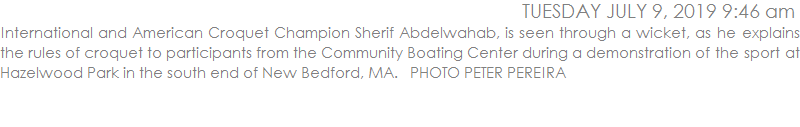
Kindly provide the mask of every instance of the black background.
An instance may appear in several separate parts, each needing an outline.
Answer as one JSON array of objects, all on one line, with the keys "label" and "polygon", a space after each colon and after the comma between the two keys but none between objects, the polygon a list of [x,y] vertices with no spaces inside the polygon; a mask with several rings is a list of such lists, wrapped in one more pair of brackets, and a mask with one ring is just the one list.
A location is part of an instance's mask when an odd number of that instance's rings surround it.
[{"label": "black background", "polygon": [[[459,29],[489,27],[502,34],[504,26],[514,30],[531,29],[548,29],[556,31],[563,26],[573,29],[604,29],[608,27],[617,31],[666,27],[670,29],[687,28],[687,34],[697,29],[732,29],[738,31],[735,39],[633,39],[611,38],[603,42],[593,39],[409,39],[405,38],[383,39],[278,39],[271,37],[267,39],[173,39],[2,39],[2,45],[11,49],[38,49],[42,47],[65,50],[80,46],[82,50],[95,49],[134,49],[138,47],[151,47],[162,50],[212,46],[216,49],[239,49],[243,46],[255,51],[255,47],[291,50],[293,46],[319,50],[327,45],[336,49],[384,49],[389,46],[402,51],[411,46],[421,49],[467,49],[468,47],[518,49],[580,49],[585,51],[595,47],[599,49],[661,49],[668,46],[678,49],[694,50],[718,47],[740,51],[740,59],[605,59],[571,58],[564,62],[553,59],[476,59],[464,58],[461,62],[450,59],[409,59],[405,50],[401,60],[387,59],[219,59],[213,62],[209,59],[173,59],[168,62],[163,59],[52,59],[2,59],[2,65],[16,69],[49,68],[72,69],[79,67],[117,68],[146,66],[152,69],[190,69],[198,66],[205,70],[262,67],[288,69],[336,67],[342,69],[360,67],[365,76],[369,67],[391,67],[398,79],[127,79],[2,79],[7,91],[37,98],[51,102],[71,103],[78,100],[118,105],[156,112],[166,110],[187,111],[210,105],[251,108],[229,109],[245,112],[252,108],[264,108],[268,111],[287,112],[291,109],[314,113],[343,110],[325,108],[340,107],[348,109],[392,109],[397,112],[410,111],[425,113],[432,111],[461,112],[473,106],[521,107],[525,109],[571,109],[578,112],[603,110],[583,110],[582,106],[619,108],[619,104],[656,105],[676,110],[681,109],[669,104],[721,105],[737,102],[759,100],[769,102],[760,104],[782,107],[777,98],[793,95],[797,84],[798,59],[785,59],[782,52],[799,46],[794,39],[766,39],[762,41],[741,38],[741,30],[774,28],[797,29],[797,19],[769,19],[763,16],[757,19],[723,18],[724,13],[718,10],[713,18],[671,19],[677,11],[670,3],[662,3],[667,19],[653,19],[649,2],[644,19],[606,19],[611,2],[603,2],[598,14],[601,18],[557,19],[523,18],[523,3],[414,3],[375,4],[329,3],[277,4],[233,3],[222,4],[208,3],[193,5],[172,4],[122,7],[108,6],[108,12],[86,9],[87,12],[5,19],[6,30],[17,25],[23,29],[50,29],[54,26],[60,26],[64,29],[120,29],[126,25],[130,33],[136,26],[145,29],[192,29],[205,30],[213,26],[225,29],[254,29],[284,26],[294,29],[351,29],[362,26],[372,29],[395,27],[395,36],[405,27]],[[454,67],[476,66],[501,67],[518,66],[563,67],[568,77],[564,79],[463,79],[438,79],[409,79],[410,67],[433,67],[437,66]],[[752,62],[742,56],[745,49],[773,49],[781,46],[781,59],[757,59]],[[770,7],[792,7],[792,5],[760,3],[758,9],[762,12]],[[650,106],[635,106],[621,109],[646,108]],[[738,9],[744,4],[731,3]],[[150,103],[160,105],[147,108]],[[716,3],[718,8],[725,3]],[[699,109],[691,106],[684,109]],[[577,5],[590,3],[573,3]]]}]

